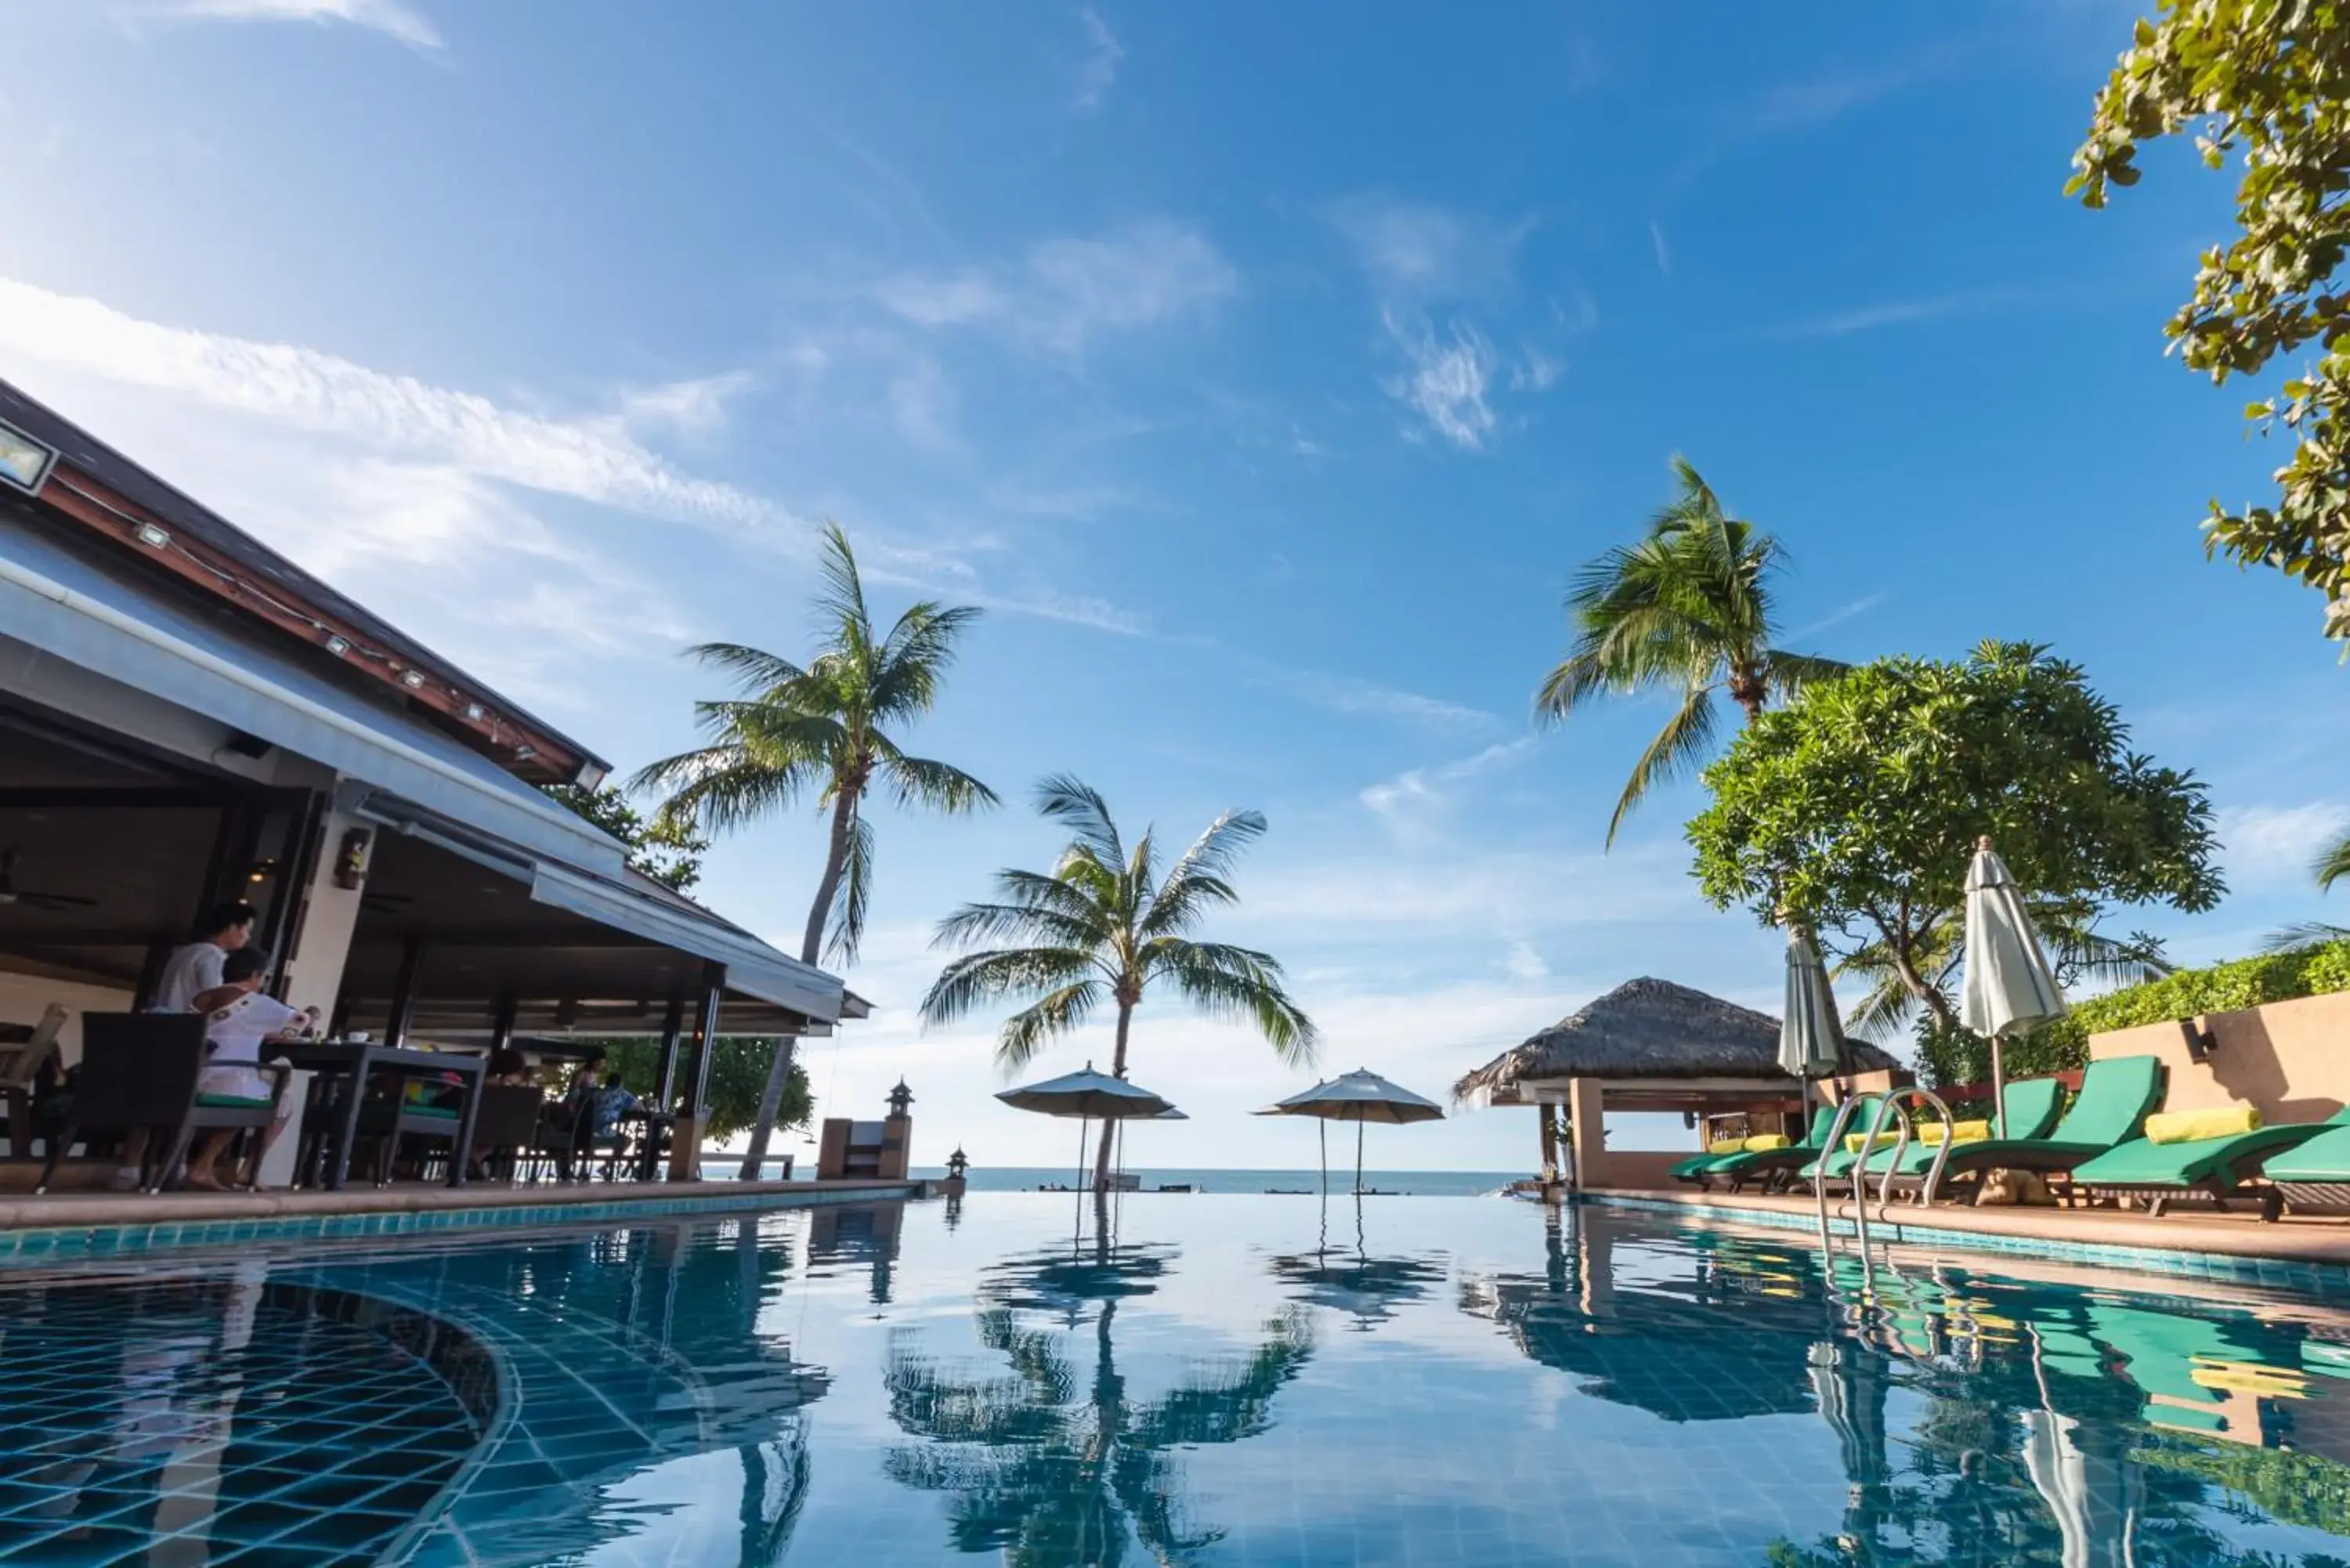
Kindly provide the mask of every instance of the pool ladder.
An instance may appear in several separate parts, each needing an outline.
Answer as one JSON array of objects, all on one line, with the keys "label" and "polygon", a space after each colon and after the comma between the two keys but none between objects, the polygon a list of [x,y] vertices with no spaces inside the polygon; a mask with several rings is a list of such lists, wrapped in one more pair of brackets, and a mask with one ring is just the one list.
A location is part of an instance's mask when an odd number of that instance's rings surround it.
[{"label": "pool ladder", "polygon": [[[1942,1136],[1917,1200],[1921,1206],[1932,1203],[1952,1146],[1955,1124],[1951,1112],[1937,1094],[1921,1086],[1913,1085],[1895,1090],[1878,1098],[1862,1150],[1852,1166],[1850,1197],[1839,1207],[1838,1217],[1852,1219],[1865,1262],[1870,1255],[1866,1173],[1890,1117],[1898,1123],[1891,1157],[1879,1181],[1877,1221],[1889,1223],[1892,1187],[1911,1137],[1912,1118],[1899,1108],[1903,1100],[1921,1100],[1940,1119]],[[1823,1255],[1834,1255],[1827,1203],[1828,1158],[1841,1145],[1860,1102],[1857,1096],[1846,1096],[1835,1116],[1813,1175]]]}]

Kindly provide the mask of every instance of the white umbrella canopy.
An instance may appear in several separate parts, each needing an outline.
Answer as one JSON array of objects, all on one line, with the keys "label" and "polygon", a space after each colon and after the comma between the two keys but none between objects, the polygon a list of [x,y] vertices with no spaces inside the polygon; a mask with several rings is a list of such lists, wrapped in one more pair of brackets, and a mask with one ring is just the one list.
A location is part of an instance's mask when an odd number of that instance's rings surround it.
[{"label": "white umbrella canopy", "polygon": [[1079,1158],[1076,1188],[1083,1189],[1084,1123],[1091,1120],[1174,1119],[1181,1117],[1171,1102],[1140,1086],[1094,1070],[1089,1062],[1084,1070],[1033,1085],[1018,1086],[999,1092],[995,1097],[1014,1108],[1057,1117],[1081,1119]]},{"label": "white umbrella canopy", "polygon": [[1779,1064],[1791,1075],[1807,1081],[1837,1075],[1846,1069],[1847,1054],[1840,1016],[1828,975],[1808,931],[1801,920],[1788,920],[1785,991],[1779,1049]]},{"label": "white umbrella canopy", "polygon": [[2019,888],[1988,837],[1981,838],[1968,874],[1965,905],[1965,956],[1960,1021],[1970,1030],[1991,1040],[1993,1106],[2003,1106],[2002,1040],[2064,1015],[2067,1007],[2040,943]]},{"label": "white umbrella canopy", "polygon": [[[1358,1069],[1284,1099],[1258,1115],[1305,1116],[1323,1121],[1353,1121],[1358,1127],[1356,1190],[1362,1187],[1363,1126],[1372,1122],[1396,1126],[1444,1118],[1441,1106],[1366,1069]],[[1326,1194],[1326,1133],[1323,1141],[1323,1183]]]}]

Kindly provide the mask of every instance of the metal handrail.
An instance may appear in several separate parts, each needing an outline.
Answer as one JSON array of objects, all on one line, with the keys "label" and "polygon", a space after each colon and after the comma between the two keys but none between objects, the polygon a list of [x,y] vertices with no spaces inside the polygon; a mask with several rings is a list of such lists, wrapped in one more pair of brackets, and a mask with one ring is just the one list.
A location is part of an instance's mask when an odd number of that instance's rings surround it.
[{"label": "metal handrail", "polygon": [[[1930,1206],[1950,1154],[1955,1130],[1955,1120],[1946,1103],[1937,1094],[1918,1085],[1887,1092],[1885,1103],[1890,1106],[1911,1096],[1927,1102],[1937,1114],[1943,1127],[1943,1136],[1930,1166],[1919,1197],[1920,1206]],[[1894,1150],[1880,1179],[1878,1190],[1878,1220],[1888,1223],[1892,1188],[1910,1138],[1911,1125],[1909,1117],[1904,1114]],[[1855,1198],[1865,1208],[1866,1165],[1874,1153],[1873,1137],[1868,1151],[1862,1156],[1855,1183]]]},{"label": "metal handrail", "polygon": [[1838,1147],[1858,1104],[1857,1097],[1847,1096],[1839,1105],[1814,1163],[1814,1181],[1818,1214],[1818,1224],[1824,1254],[1833,1254],[1827,1208],[1826,1185],[1827,1177],[1826,1167],[1829,1156]]}]

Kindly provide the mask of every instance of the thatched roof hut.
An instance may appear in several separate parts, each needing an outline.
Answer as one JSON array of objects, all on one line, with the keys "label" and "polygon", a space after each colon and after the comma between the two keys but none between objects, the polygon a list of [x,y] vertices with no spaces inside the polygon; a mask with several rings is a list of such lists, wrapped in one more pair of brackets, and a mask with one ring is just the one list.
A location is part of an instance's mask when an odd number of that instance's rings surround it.
[{"label": "thatched roof hut", "polygon": [[[1797,1082],[1778,1064],[1779,1020],[1660,978],[1644,977],[1628,981],[1460,1079],[1453,1088],[1456,1101],[1516,1104],[1518,1085],[1533,1080],[1722,1080]],[[1854,1070],[1865,1072],[1892,1067],[1895,1060],[1877,1047],[1856,1040],[1849,1043]]]}]

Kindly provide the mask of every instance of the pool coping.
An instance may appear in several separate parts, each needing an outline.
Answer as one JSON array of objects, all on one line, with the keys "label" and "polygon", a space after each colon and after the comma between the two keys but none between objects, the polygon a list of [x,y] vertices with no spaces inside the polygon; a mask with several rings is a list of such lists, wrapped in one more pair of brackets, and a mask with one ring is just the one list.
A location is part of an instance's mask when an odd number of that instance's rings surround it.
[{"label": "pool coping", "polygon": [[[133,1199],[52,1199],[0,1206],[0,1267],[263,1242],[380,1239],[800,1208],[920,1197],[926,1187],[920,1181],[858,1181],[830,1183],[711,1183],[708,1189],[616,1196],[591,1188],[541,1195],[525,1190],[502,1201],[482,1201],[484,1195],[446,1188],[365,1193],[236,1194],[143,1200],[145,1210],[189,1210],[188,1217],[110,1218],[104,1210],[140,1204]],[[22,1210],[61,1203],[99,1208],[101,1212],[80,1223],[25,1224]]]},{"label": "pool coping", "polygon": [[[1870,1222],[1867,1232],[1873,1243],[2036,1258],[2180,1278],[2192,1278],[2295,1291],[2333,1300],[2350,1296],[2350,1264],[2261,1252],[2220,1251],[2108,1241],[2071,1241],[1991,1230],[1918,1223],[1896,1216]],[[1807,1203],[1802,1211],[1690,1197],[1601,1189],[1575,1193],[1572,1201],[1708,1221],[1817,1233],[1817,1211]],[[1841,1239],[1856,1239],[1858,1227],[1831,1211],[1830,1234]]]}]

